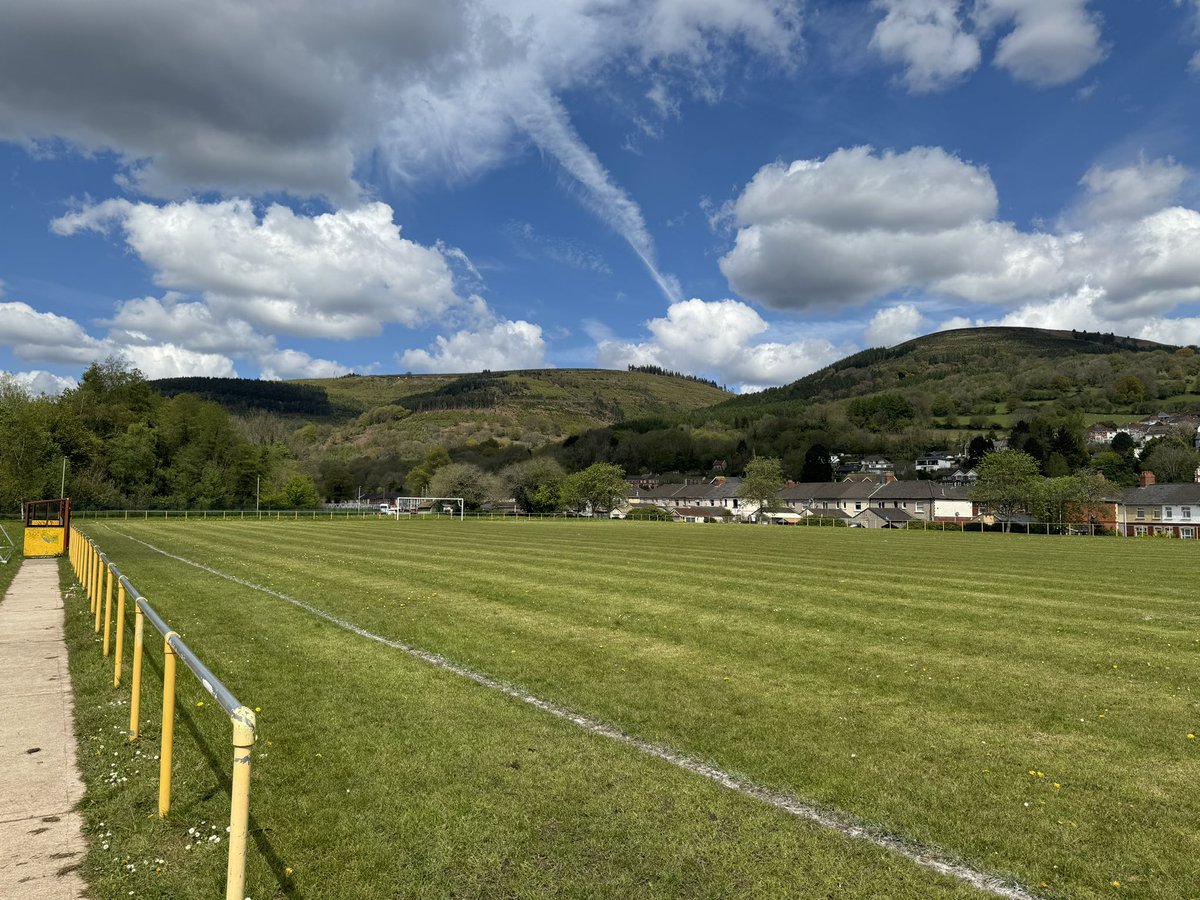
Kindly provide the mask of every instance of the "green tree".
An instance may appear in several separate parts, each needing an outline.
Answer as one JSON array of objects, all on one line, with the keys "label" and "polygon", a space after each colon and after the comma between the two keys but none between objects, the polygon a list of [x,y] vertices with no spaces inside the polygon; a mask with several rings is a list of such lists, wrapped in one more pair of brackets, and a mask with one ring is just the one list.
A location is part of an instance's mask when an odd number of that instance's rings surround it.
[{"label": "green tree", "polygon": [[476,466],[468,463],[451,463],[439,468],[432,476],[427,486],[428,496],[445,498],[450,497],[462,498],[467,509],[477,510],[484,505],[498,500],[503,492],[499,479]]},{"label": "green tree", "polygon": [[612,463],[596,463],[583,470],[570,475],[563,481],[560,493],[560,499],[563,506],[578,513],[587,513],[593,516],[602,512],[606,513],[627,496],[629,487],[622,468]]},{"label": "green tree", "polygon": [[22,386],[9,379],[0,378],[0,514],[15,514],[23,500],[38,499],[57,495],[59,490],[58,474],[61,458],[50,431],[54,402],[46,398],[31,398]]},{"label": "green tree", "polygon": [[414,496],[423,496],[434,474],[439,468],[451,464],[452,460],[447,450],[442,447],[435,447],[427,450],[422,462],[411,470],[405,480],[406,489]]},{"label": "green tree", "polygon": [[1109,485],[1102,475],[1087,474],[1083,475],[1072,475],[1035,480],[1031,492],[1030,509],[1046,522],[1048,527],[1076,522],[1087,522],[1096,514]]},{"label": "green tree", "polygon": [[772,457],[759,457],[752,460],[746,465],[742,481],[737,490],[737,496],[744,501],[757,504],[758,508],[763,511],[769,509],[775,502],[784,484],[780,460]]},{"label": "green tree", "polygon": [[1126,431],[1119,431],[1112,440],[1110,446],[1113,451],[1120,454],[1128,454],[1134,449],[1135,444],[1131,436]]},{"label": "green tree", "polygon": [[556,461],[547,457],[539,457],[511,465],[502,470],[500,477],[510,495],[515,501],[519,509],[531,513],[549,513],[559,508],[559,491],[566,474]]},{"label": "green tree", "polygon": [[107,443],[108,471],[115,484],[127,493],[135,492],[151,483],[158,462],[156,437],[152,428],[145,422],[135,422],[130,424],[124,433],[116,436]]},{"label": "green tree", "polygon": [[[1039,477],[1039,469],[1037,461],[1027,453],[1016,450],[1002,450],[987,454],[976,468],[979,479],[970,492],[971,499],[986,505],[992,512],[1005,516],[1020,512],[1028,511]],[[1005,531],[1010,529],[1006,520]]]},{"label": "green tree", "polygon": [[309,476],[298,474],[289,478],[278,495],[278,504],[289,509],[305,509],[316,508],[320,502],[313,480]]},{"label": "green tree", "polygon": [[800,475],[800,482],[828,482],[833,480],[833,468],[828,449],[822,443],[814,443],[808,449],[805,454],[803,465]]},{"label": "green tree", "polygon": [[1153,472],[1157,481],[1169,483],[1194,482],[1195,473],[1200,464],[1200,453],[1190,447],[1171,442],[1163,442],[1154,447],[1142,460],[1142,469]]}]

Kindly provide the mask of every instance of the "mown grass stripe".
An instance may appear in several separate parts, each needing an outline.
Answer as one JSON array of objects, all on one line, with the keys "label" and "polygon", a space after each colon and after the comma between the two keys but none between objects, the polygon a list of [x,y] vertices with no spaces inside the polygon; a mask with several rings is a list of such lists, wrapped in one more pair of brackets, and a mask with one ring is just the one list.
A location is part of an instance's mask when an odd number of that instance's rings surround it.
[{"label": "mown grass stripe", "polygon": [[126,538],[163,556],[248,588],[273,596],[356,635],[403,652],[432,665],[523,702],[596,735],[616,741],[639,752],[659,759],[796,817],[804,819],[853,839],[865,841],[898,855],[934,872],[956,878],[976,888],[1010,900],[1036,900],[1038,896],[1007,880],[956,861],[943,852],[915,845],[899,837],[858,823],[839,811],[822,809],[789,795],[777,792],[661,745],[637,738],[614,726],[588,717],[573,710],[545,700],[450,660],[446,657],[376,633],[297,598],[169,552],[125,533]]}]

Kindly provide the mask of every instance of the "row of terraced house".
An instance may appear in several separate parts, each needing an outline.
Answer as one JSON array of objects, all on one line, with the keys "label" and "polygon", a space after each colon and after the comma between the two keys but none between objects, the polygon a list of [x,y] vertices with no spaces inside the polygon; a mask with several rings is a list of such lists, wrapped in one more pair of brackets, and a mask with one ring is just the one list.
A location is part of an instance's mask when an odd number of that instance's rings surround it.
[{"label": "row of terraced house", "polygon": [[691,522],[720,521],[768,521],[783,524],[794,523],[810,517],[842,520],[848,525],[876,528],[900,528],[915,520],[930,522],[968,522],[979,515],[978,505],[969,498],[967,488],[926,481],[897,480],[889,476],[840,482],[790,483],[779,492],[777,501],[768,511],[760,511],[758,504],[738,497],[741,478],[719,477],[707,482],[663,485],[650,488],[634,485],[628,498],[629,507],[654,506],[670,511],[676,519]]},{"label": "row of terraced house", "polygon": [[[970,488],[929,481],[899,480],[887,476],[838,482],[788,483],[778,494],[777,502],[763,512],[756,503],[736,496],[742,479],[718,477],[708,481],[647,487],[632,485],[625,512],[643,505],[666,509],[677,521],[694,522],[751,521],[793,525],[811,517],[844,521],[849,526],[872,528],[906,528],[910,522],[945,523],[994,522],[996,518],[969,497]],[[1115,491],[1098,505],[1076,516],[1076,525],[1100,527],[1124,536],[1154,536],[1194,539],[1200,536],[1200,483],[1157,484],[1153,472],[1143,472],[1139,486]]]}]

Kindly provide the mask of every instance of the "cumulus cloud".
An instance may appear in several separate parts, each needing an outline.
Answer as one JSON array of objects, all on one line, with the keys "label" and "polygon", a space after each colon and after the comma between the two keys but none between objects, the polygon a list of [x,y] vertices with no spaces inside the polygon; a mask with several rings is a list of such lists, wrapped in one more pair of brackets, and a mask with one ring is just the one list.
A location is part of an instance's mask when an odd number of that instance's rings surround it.
[{"label": "cumulus cloud", "polygon": [[904,79],[910,90],[919,93],[945,89],[979,66],[982,57],[981,42],[998,36],[992,62],[1015,79],[1043,87],[1072,82],[1102,60],[1107,52],[1102,40],[1100,15],[1089,9],[1089,0],[977,0],[967,14],[967,5],[959,0],[875,0],[873,6],[885,13],[872,35],[871,46],[885,61],[904,65]]},{"label": "cumulus cloud", "polygon": [[10,372],[0,371],[0,382],[7,381],[18,386],[28,394],[32,396],[56,396],[78,385],[74,379],[56,375],[46,371],[37,369],[23,372]]},{"label": "cumulus cloud", "polygon": [[332,360],[315,358],[304,352],[292,349],[281,349],[263,353],[258,358],[260,369],[260,377],[267,380],[280,380],[304,378],[332,378],[348,374],[353,370]]},{"label": "cumulus cloud", "polygon": [[192,200],[162,205],[115,199],[88,206],[56,219],[51,226],[60,234],[120,227],[129,246],[153,269],[156,283],[174,291],[199,291],[218,318],[235,317],[275,333],[309,337],[353,338],[379,334],[385,321],[414,326],[460,302],[449,265],[441,252],[402,238],[388,205],[380,202],[316,216],[305,216],[279,204],[269,205],[260,217],[249,199],[204,203]]},{"label": "cumulus cloud", "polygon": [[922,331],[925,324],[924,317],[914,304],[900,304],[895,306],[880,309],[872,318],[865,330],[864,335],[868,346],[876,346],[891,347],[917,337]]},{"label": "cumulus cloud", "polygon": [[197,352],[171,343],[159,343],[122,346],[116,345],[118,353],[150,379],[197,376],[234,378],[238,375],[232,359],[221,354]]},{"label": "cumulus cloud", "polygon": [[585,0],[449,0],[442,2],[362,0],[334,7],[317,0],[254,5],[222,0],[196,7],[139,0],[113,0],[100,8],[83,0],[15,0],[7,5],[0,43],[0,138],[25,142],[62,141],[85,150],[112,149],[123,163],[122,185],[167,199],[205,189],[242,196],[284,190],[298,196],[322,195],[342,205],[362,196],[354,175],[356,164],[383,165],[400,178],[471,178],[533,145],[561,167],[581,201],[627,240],[668,298],[679,294],[673,279],[661,271],[639,207],[574,130],[559,99],[567,91],[593,89],[611,70],[642,78],[651,87],[637,102],[649,115],[667,116],[673,89],[716,98],[735,43],[785,66],[800,40],[800,0],[614,0],[600,4]]},{"label": "cumulus cloud", "polygon": [[1091,217],[1107,212],[1108,218],[1084,228],[1029,232],[995,218],[996,192],[987,171],[936,149],[918,148],[901,155],[860,149],[836,152],[826,159],[765,166],[732,206],[738,230],[733,248],[720,261],[721,268],[737,292],[779,309],[837,308],[859,304],[904,290],[916,290],[970,302],[1018,306],[1093,290],[1110,320],[1162,315],[1181,304],[1200,301],[1200,212],[1175,205],[1146,211],[1173,196],[1186,173],[1170,161],[1142,162],[1134,170],[1094,170],[1083,181],[1086,191],[1079,208]]},{"label": "cumulus cloud", "polygon": [[876,26],[870,45],[885,61],[902,64],[905,68],[904,79],[911,91],[922,93],[943,89],[978,67],[981,57],[980,46],[975,36],[965,31],[959,12],[960,0],[875,0],[874,6],[885,11],[885,16]]},{"label": "cumulus cloud", "polygon": [[1093,166],[1079,182],[1085,189],[1085,197],[1069,218],[1086,225],[1139,219],[1174,203],[1190,174],[1187,168],[1169,158],[1152,161],[1140,160],[1136,165],[1115,169]]},{"label": "cumulus cloud", "polygon": [[979,0],[974,14],[979,27],[985,31],[1011,24],[1011,30],[998,42],[993,63],[1010,73],[1014,78],[1039,86],[1053,86],[1073,81],[1105,57],[1106,51],[1101,40],[1101,21],[1099,15],[1088,10],[1089,0]]},{"label": "cumulus cloud", "polygon": [[87,333],[85,329],[72,319],[47,312],[40,312],[24,302],[2,302],[0,306],[0,342],[11,347],[16,355],[22,360],[67,364],[88,363],[104,355],[107,349],[104,344]]},{"label": "cumulus cloud", "polygon": [[[115,318],[99,323],[109,327],[103,338],[95,337],[74,319],[38,311],[23,302],[0,303],[0,345],[9,346],[20,359],[80,368],[110,356],[121,357],[151,379],[186,376],[239,377],[234,358],[246,360],[257,368],[262,378],[334,377],[348,373],[351,369],[333,360],[314,358],[300,351],[277,347],[274,338],[252,332],[244,322],[215,323],[205,304],[185,301],[169,294],[163,298],[144,297],[119,304]],[[56,394],[74,381],[34,369],[28,376],[37,378],[37,389]]]},{"label": "cumulus cloud", "polygon": [[428,350],[410,349],[399,355],[398,360],[404,368],[411,371],[452,373],[473,372],[485,369],[495,370],[541,368],[545,365],[545,344],[540,326],[524,321],[493,321],[483,323],[477,328],[460,330],[449,337],[439,336]]},{"label": "cumulus cloud", "polygon": [[640,342],[628,342],[606,337],[600,339],[597,346],[598,361],[602,366],[622,368],[628,365],[658,365],[669,369],[716,375],[724,383],[739,384],[746,389],[792,381],[833,362],[847,353],[847,348],[838,348],[824,338],[809,338],[788,343],[758,340],[769,328],[768,324],[751,306],[736,300],[708,301],[692,299],[671,304],[665,316],[645,323],[651,339]]}]

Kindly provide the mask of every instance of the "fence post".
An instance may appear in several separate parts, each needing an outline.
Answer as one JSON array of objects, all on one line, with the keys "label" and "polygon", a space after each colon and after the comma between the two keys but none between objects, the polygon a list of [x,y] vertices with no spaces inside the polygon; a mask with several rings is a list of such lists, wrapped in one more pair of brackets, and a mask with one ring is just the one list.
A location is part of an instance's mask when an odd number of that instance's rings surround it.
[{"label": "fence post", "polygon": [[105,567],[107,581],[104,620],[103,654],[106,658],[109,654],[113,597],[113,572],[111,562],[108,562]]},{"label": "fence post", "polygon": [[103,598],[104,578],[103,571],[106,564],[105,559],[97,552],[97,561],[95,577],[96,593],[94,632],[98,634],[101,628],[101,617],[103,609]]},{"label": "fence post", "polygon": [[134,652],[132,668],[130,712],[130,729],[129,738],[131,742],[136,740],[139,733],[140,693],[144,635],[144,615],[140,606],[135,606]]},{"label": "fence post", "polygon": [[170,638],[175,635],[173,631],[164,636],[164,650],[162,724],[160,758],[159,817],[165,817],[169,811],[170,803],[175,697],[176,656],[170,645]]},{"label": "fence post", "polygon": [[226,894],[226,900],[242,900],[244,888],[248,828],[251,750],[255,740],[255,713],[245,706],[238,708],[231,717],[233,728],[233,766]]},{"label": "fence post", "polygon": [[94,549],[89,541],[85,548],[81,578],[82,583],[89,601],[89,612],[94,611],[94,598],[92,576],[92,556]]},{"label": "fence post", "polygon": [[122,669],[124,613],[126,594],[124,584],[118,582],[118,598],[116,623],[114,672],[113,687],[119,687]]}]

